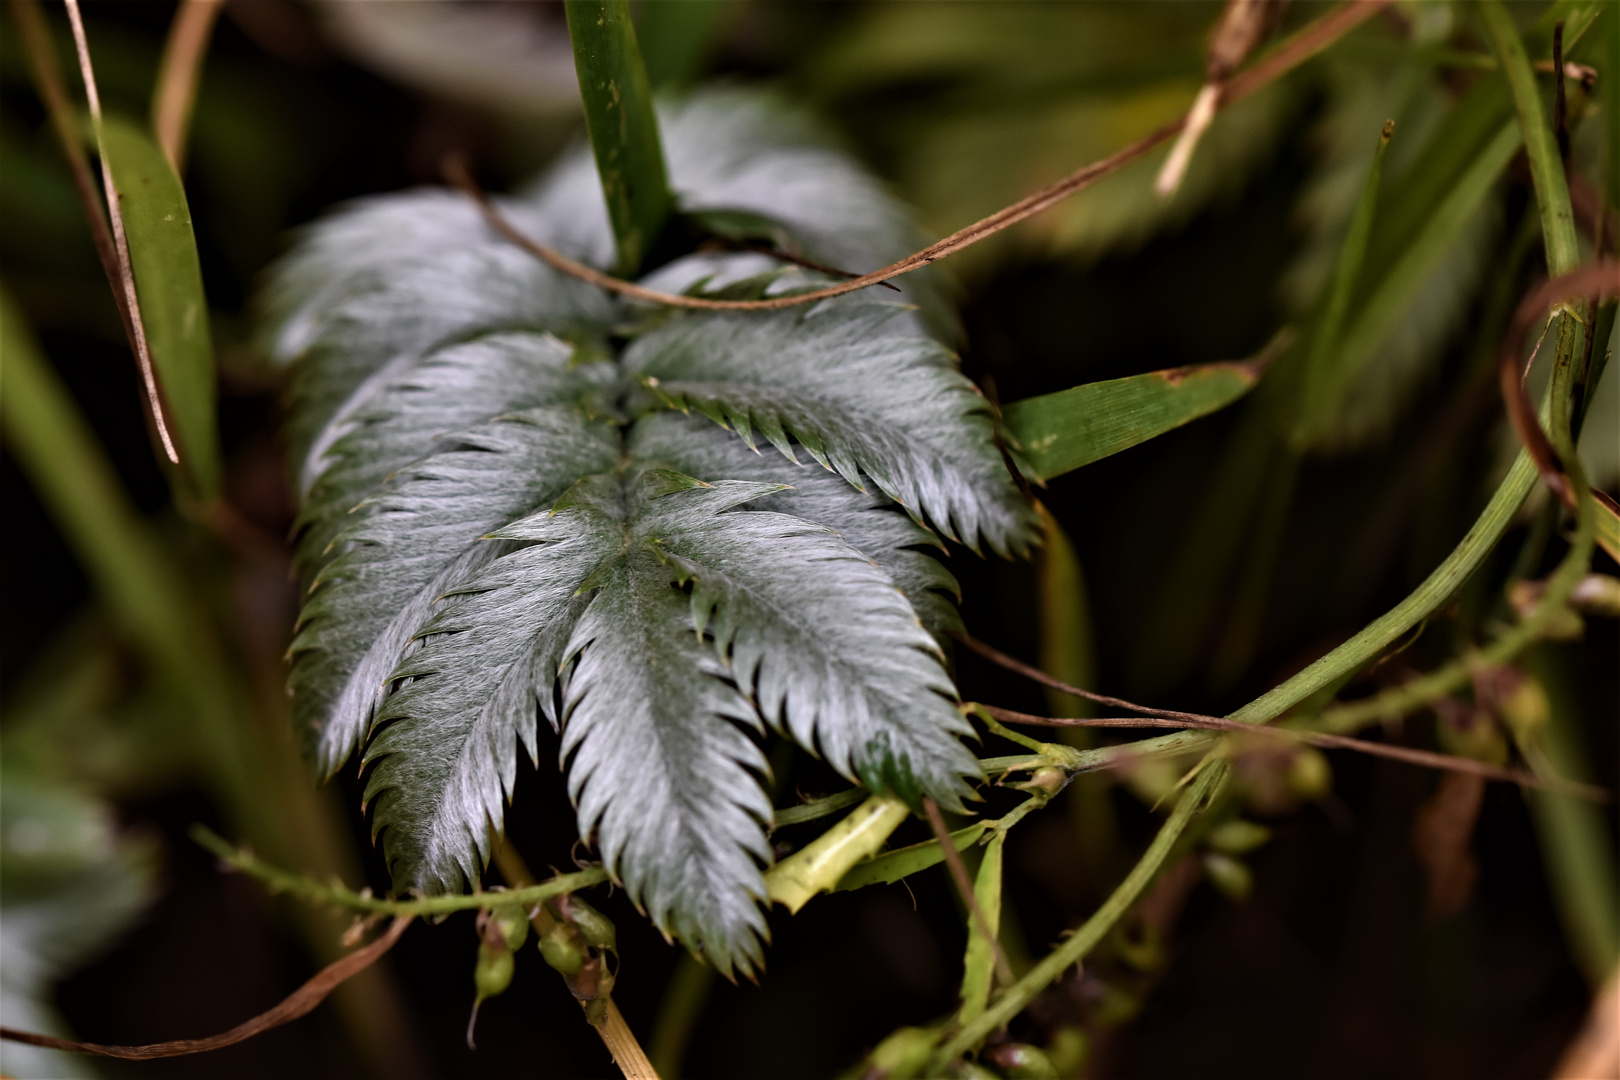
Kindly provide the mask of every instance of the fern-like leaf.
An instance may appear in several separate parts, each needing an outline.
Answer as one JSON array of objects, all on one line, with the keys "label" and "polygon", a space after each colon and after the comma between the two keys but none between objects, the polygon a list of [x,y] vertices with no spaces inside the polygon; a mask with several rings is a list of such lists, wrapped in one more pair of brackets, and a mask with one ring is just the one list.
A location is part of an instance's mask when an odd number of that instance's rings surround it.
[{"label": "fern-like leaf", "polygon": [[[361,750],[374,820],[398,887],[437,892],[477,885],[515,782],[519,746],[538,762],[546,718],[578,809],[579,827],[656,923],[727,971],[753,972],[761,962],[763,877],[770,812],[758,735],[770,724],[870,789],[959,807],[975,770],[938,639],[958,624],[939,534],[1013,553],[1028,547],[1032,517],[997,451],[987,405],[924,326],[948,327],[926,280],[906,282],[910,296],[935,313],[853,297],[766,317],[655,314],[560,278],[490,231],[463,200],[420,192],[351,208],[315,230],[272,282],[273,351],[294,366],[292,443],[301,499],[297,564],[310,588],[292,650],[294,711],[326,773]],[[777,106],[728,90],[666,110],[672,181],[683,209],[706,221],[763,230],[765,239],[818,260],[866,270],[905,252],[911,227],[874,182]],[[600,266],[613,252],[590,158],[577,153],[503,208],[528,234]],[[677,287],[747,293],[795,288],[816,275],[760,254],[687,255],[652,275]],[[756,431],[782,452],[757,452]]]}]

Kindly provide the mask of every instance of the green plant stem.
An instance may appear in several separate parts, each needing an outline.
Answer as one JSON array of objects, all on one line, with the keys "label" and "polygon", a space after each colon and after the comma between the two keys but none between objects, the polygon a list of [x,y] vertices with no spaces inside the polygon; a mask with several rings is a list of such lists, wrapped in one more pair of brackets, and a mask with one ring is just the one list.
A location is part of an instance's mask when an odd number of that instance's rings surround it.
[{"label": "green plant stem", "polygon": [[193,840],[234,868],[263,882],[274,891],[292,894],[302,899],[364,914],[431,916],[497,906],[532,905],[565,893],[578,891],[608,881],[607,870],[597,867],[559,876],[532,886],[502,891],[440,896],[408,900],[394,900],[374,897],[350,890],[340,885],[326,884],[276,867],[248,851],[236,848],[205,827],[195,824],[189,833]]},{"label": "green plant stem", "polygon": [[1514,100],[1530,168],[1543,229],[1549,276],[1557,277],[1575,268],[1580,258],[1569,194],[1556,141],[1545,115],[1542,100],[1522,39],[1500,0],[1483,0],[1479,9],[1486,30],[1502,66]]},{"label": "green plant stem", "polygon": [[673,208],[647,72],[637,42],[627,0],[566,0],[565,9],[588,130],[617,247],[616,273],[623,277],[635,274],[658,239]]},{"label": "green plant stem", "polygon": [[926,1075],[938,1075],[952,1059],[979,1044],[1024,1009],[1038,994],[1091,951],[1135,903],[1159,872],[1170,852],[1206,800],[1212,796],[1226,776],[1226,763],[1216,762],[1202,770],[1191,783],[1151,844],[1125,879],[1083,925],[1025,975],[989,1004],[985,1011],[953,1035],[932,1057]]}]

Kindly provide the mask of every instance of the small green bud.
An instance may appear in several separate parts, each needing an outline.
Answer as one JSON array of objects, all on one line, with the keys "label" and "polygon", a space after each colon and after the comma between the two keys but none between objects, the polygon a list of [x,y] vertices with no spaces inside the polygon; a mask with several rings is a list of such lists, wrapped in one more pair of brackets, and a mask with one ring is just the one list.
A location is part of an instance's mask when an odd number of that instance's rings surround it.
[{"label": "small green bud", "polygon": [[1055,766],[1043,766],[1036,769],[1027,780],[1014,786],[1019,790],[1024,791],[1043,799],[1049,799],[1062,792],[1069,782],[1070,774]]},{"label": "small green bud", "polygon": [[1495,711],[1521,747],[1533,745],[1550,720],[1551,706],[1546,694],[1538,681],[1515,668],[1498,669],[1494,684],[1493,704]]},{"label": "small green bud", "polygon": [[1009,1080],[1059,1080],[1059,1074],[1045,1052],[1033,1045],[1017,1043],[1002,1043],[987,1049],[983,1056]]},{"label": "small green bud", "polygon": [[1077,1077],[1086,1064],[1090,1049],[1088,1037],[1083,1029],[1077,1026],[1068,1026],[1059,1029],[1052,1034],[1046,1047],[1046,1053],[1058,1075],[1062,1077]]},{"label": "small green bud", "polygon": [[1206,875],[1214,886],[1231,900],[1241,901],[1247,898],[1253,888],[1253,874],[1242,861],[1217,851],[1204,854],[1203,865]]},{"label": "small green bud", "polygon": [[1271,829],[1237,817],[1214,828],[1209,835],[1207,842],[1210,848],[1229,855],[1239,855],[1246,854],[1262,846],[1270,839]]},{"label": "small green bud", "polygon": [[1437,701],[1435,711],[1441,716],[1436,728],[1437,741],[1445,752],[1500,766],[1506,764],[1509,756],[1508,745],[1501,726],[1487,709],[1462,704],[1451,699],[1442,699],[1451,703],[1447,707]]},{"label": "small green bud", "polygon": [[500,934],[508,949],[515,952],[526,940],[530,924],[527,914],[519,907],[496,908],[490,912],[490,920],[495,931]]},{"label": "small green bud", "polygon": [[893,1032],[874,1049],[867,1059],[868,1071],[862,1075],[875,1075],[886,1080],[912,1080],[920,1075],[935,1047],[937,1040],[937,1031],[914,1027],[902,1027]]},{"label": "small green bud", "polygon": [[951,1067],[947,1074],[949,1080],[1001,1080],[998,1074],[974,1062],[963,1060]]},{"label": "small green bud", "polygon": [[1332,771],[1325,755],[1312,747],[1300,746],[1296,750],[1287,772],[1288,786],[1295,795],[1307,800],[1316,800],[1328,794],[1332,786]]}]

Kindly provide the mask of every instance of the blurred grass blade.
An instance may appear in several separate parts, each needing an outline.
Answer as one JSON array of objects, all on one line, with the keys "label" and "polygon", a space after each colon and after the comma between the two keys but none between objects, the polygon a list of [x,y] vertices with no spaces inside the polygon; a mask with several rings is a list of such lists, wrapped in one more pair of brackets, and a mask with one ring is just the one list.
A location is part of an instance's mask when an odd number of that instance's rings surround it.
[{"label": "blurred grass blade", "polygon": [[1292,442],[1298,450],[1308,447],[1317,424],[1341,331],[1368,247],[1384,163],[1394,128],[1394,120],[1389,120],[1381,132],[1368,173],[1339,254],[1323,314],[1312,335],[1302,374],[1303,382]]},{"label": "blurred grass blade", "polygon": [[673,207],[647,71],[638,47],[627,0],[567,0],[565,7],[586,121],[617,246],[616,274],[634,276],[658,238]]},{"label": "blurred grass blade", "polygon": [[1090,384],[1011,403],[1003,411],[1007,431],[1041,480],[1048,480],[1141,443],[1222,408],[1246,394],[1258,381],[1263,365],[1253,362],[1224,362],[1178,368]]},{"label": "blurred grass blade", "polygon": [[215,398],[215,373],[207,307],[189,209],[181,182],[156,143],[136,123],[108,114],[102,124],[103,148],[117,188],[146,336],[181,459],[180,466],[194,494],[207,499],[218,494],[222,478]]},{"label": "blurred grass blade", "polygon": [[168,571],[167,561],[135,510],[104,452],[65,388],[41,354],[18,308],[6,292],[0,292],[0,417],[7,446],[104,598],[117,625],[161,664],[180,662],[190,632],[173,603],[182,586]]},{"label": "blurred grass blade", "polygon": [[[1036,503],[1044,538],[1037,557],[1039,581],[1040,667],[1059,680],[1090,690],[1096,681],[1096,656],[1084,572],[1069,537],[1044,505]],[[1045,693],[1053,716],[1080,717],[1089,716],[1090,703],[1073,695],[1050,689]]]},{"label": "blurred grass blade", "polygon": [[1320,383],[1311,394],[1313,435],[1334,419],[1357,377],[1382,349],[1393,325],[1416,300],[1432,270],[1463,233],[1518,150],[1521,142],[1518,127],[1510,122],[1500,128],[1438,205],[1432,208],[1411,240],[1390,263],[1343,333],[1336,362],[1324,367]]},{"label": "blurred grass blade", "polygon": [[[995,973],[996,945],[981,932],[977,919],[968,919],[969,933],[964,962],[964,975],[961,994],[962,1002],[957,1020],[962,1023],[970,1022],[983,1012],[987,1004]],[[1003,835],[997,832],[985,848],[976,879],[974,892],[977,903],[993,933],[999,933],[1001,917],[1002,859]]]},{"label": "blurred grass blade", "polygon": [[734,6],[734,0],[653,0],[640,5],[637,15],[637,36],[642,48],[650,84],[656,88],[679,87],[691,84],[700,74],[723,16]]},{"label": "blurred grass blade", "polygon": [[[1565,794],[1531,790],[1527,794],[1553,893],[1574,960],[1594,986],[1601,982],[1620,957],[1620,915],[1615,898],[1620,895],[1620,881],[1604,808]],[[1565,658],[1544,644],[1525,654],[1525,667],[1546,692],[1549,710],[1539,737],[1540,753],[1529,755],[1536,772],[1574,780],[1587,780],[1589,754],[1582,745],[1579,695]]]}]

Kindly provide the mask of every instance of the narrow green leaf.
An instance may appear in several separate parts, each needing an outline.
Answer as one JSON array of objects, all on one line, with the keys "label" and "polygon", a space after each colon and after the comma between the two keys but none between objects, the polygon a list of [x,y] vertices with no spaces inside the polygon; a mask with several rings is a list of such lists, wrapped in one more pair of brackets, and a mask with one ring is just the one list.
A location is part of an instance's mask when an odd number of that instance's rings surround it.
[{"label": "narrow green leaf", "polygon": [[1381,352],[1395,323],[1419,297],[1421,286],[1468,226],[1519,149],[1521,140],[1517,127],[1509,122],[1473,157],[1468,168],[1439,203],[1429,213],[1407,245],[1379,275],[1378,282],[1344,330],[1336,362],[1329,367],[1315,397],[1314,415],[1322,425],[1334,416],[1359,375]]},{"label": "narrow green leaf", "polygon": [[[1041,634],[1040,655],[1042,669],[1069,684],[1088,689],[1095,680],[1096,668],[1095,646],[1084,573],[1070,538],[1044,505],[1036,504],[1044,537],[1037,559],[1039,579],[1039,609]],[[1086,700],[1050,688],[1045,694],[1054,716],[1079,717],[1088,716]]]},{"label": "narrow green leaf", "polygon": [[[995,945],[981,930],[977,919],[969,919],[961,996],[962,1002],[958,1015],[958,1022],[966,1023],[976,1019],[985,1009],[992,986],[995,967]],[[992,933],[1000,933],[1003,834],[997,832],[986,846],[975,883],[975,898]]]},{"label": "narrow green leaf", "polygon": [[1512,92],[1541,214],[1549,273],[1555,276],[1572,271],[1581,259],[1569,193],[1558,149],[1523,42],[1512,19],[1499,0],[1486,0],[1479,9],[1489,38],[1502,63],[1502,69]]},{"label": "narrow green leaf", "polygon": [[108,115],[102,125],[103,144],[118,192],[142,316],[154,366],[186,480],[195,494],[206,498],[218,494],[222,479],[216,408],[214,362],[206,302],[190,214],[182,184],[154,141],[135,122]]},{"label": "narrow green leaf", "polygon": [[877,851],[910,813],[904,804],[893,798],[872,797],[818,838],[772,868],[766,876],[767,894],[772,902],[782,904],[795,914],[818,893],[840,888],[850,870]]},{"label": "narrow green leaf", "polygon": [[[944,861],[944,853],[938,841],[931,839],[920,843],[897,849],[856,865],[840,879],[833,891],[847,891],[877,884],[891,884]],[[964,850],[982,836],[988,825],[981,822],[953,832],[951,837],[958,851]]]},{"label": "narrow green leaf", "polygon": [[617,246],[616,272],[625,276],[636,272],[659,235],[673,207],[647,71],[640,53],[627,0],[567,0],[565,7],[588,129]]},{"label": "narrow green leaf", "polygon": [[1251,363],[1223,362],[1165,370],[1081,386],[1012,403],[1003,410],[1005,427],[1040,479],[1047,480],[1136,445],[1222,408],[1246,394],[1260,378],[1260,369]]}]

